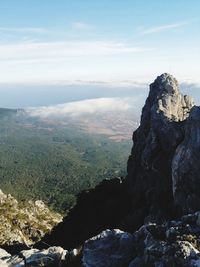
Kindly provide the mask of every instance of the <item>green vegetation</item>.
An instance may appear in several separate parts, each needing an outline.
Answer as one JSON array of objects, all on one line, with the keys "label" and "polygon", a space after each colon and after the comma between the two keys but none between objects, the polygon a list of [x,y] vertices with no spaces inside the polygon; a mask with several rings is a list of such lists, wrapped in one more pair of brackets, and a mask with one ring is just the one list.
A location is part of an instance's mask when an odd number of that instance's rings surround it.
[{"label": "green vegetation", "polygon": [[75,126],[47,121],[29,117],[21,111],[15,111],[0,109],[0,187],[5,193],[9,193],[19,200],[35,199],[40,199],[58,211],[65,211],[71,207],[75,202],[76,194],[84,189],[93,187],[103,179],[118,176],[124,176],[126,173],[126,163],[130,150],[130,142],[126,141],[120,142],[112,142],[108,137],[101,135],[88,134],[79,129]]},{"label": "green vegetation", "polygon": [[15,243],[30,245],[39,240],[47,233],[56,225],[62,220],[62,216],[60,214],[50,211],[47,207],[42,201],[38,200],[34,202],[33,201],[29,201],[18,203],[18,201],[9,194],[7,195],[0,190],[0,244],[3,245],[11,245]]}]

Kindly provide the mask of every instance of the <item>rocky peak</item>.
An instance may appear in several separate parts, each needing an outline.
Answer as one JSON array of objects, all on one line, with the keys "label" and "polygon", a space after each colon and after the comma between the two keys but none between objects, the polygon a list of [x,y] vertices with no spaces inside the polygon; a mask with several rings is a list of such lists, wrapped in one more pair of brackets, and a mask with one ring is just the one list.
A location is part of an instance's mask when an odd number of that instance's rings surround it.
[{"label": "rocky peak", "polygon": [[156,78],[156,80],[150,85],[150,89],[149,96],[146,103],[147,107],[151,111],[153,119],[154,119],[160,114],[164,115],[165,118],[172,121],[182,121],[186,119],[190,110],[194,104],[192,98],[188,96],[185,96],[180,93],[178,81],[171,75],[167,73],[164,73]]},{"label": "rocky peak", "polygon": [[163,73],[155,79],[154,83],[153,83],[149,86],[155,85],[157,87],[157,91],[160,91],[161,93],[174,94],[178,94],[179,92],[179,88],[178,81],[171,75],[167,73]]},{"label": "rocky peak", "polygon": [[150,89],[148,97],[142,111],[141,122],[139,128],[133,133],[133,146],[131,155],[128,162],[128,172],[127,181],[133,206],[131,214],[129,218],[131,222],[130,224],[133,228],[133,221],[135,221],[134,226],[137,227],[146,220],[155,220],[172,216],[178,207],[182,213],[193,212],[200,208],[200,193],[197,192],[200,185],[200,170],[199,166],[200,150],[200,111],[199,107],[195,107],[192,98],[181,94],[177,80],[170,74],[164,73],[156,78],[154,82],[150,85]]}]

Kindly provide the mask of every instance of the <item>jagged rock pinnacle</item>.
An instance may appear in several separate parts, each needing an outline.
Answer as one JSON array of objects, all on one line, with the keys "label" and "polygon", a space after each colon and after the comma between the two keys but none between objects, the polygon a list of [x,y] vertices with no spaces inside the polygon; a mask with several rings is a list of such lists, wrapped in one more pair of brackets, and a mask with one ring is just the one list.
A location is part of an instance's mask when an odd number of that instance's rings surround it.
[{"label": "jagged rock pinnacle", "polygon": [[159,113],[161,112],[167,119],[175,121],[182,121],[186,119],[190,110],[194,104],[192,98],[188,96],[184,96],[180,93],[178,81],[171,75],[167,73],[164,73],[156,78],[156,80],[150,86],[150,91],[149,95],[150,101],[151,106],[154,106],[153,111],[155,113]]},{"label": "jagged rock pinnacle", "polygon": [[[165,73],[156,78],[154,82],[150,85],[150,89],[148,97],[142,111],[141,122],[139,128],[133,133],[133,147],[128,163],[128,173],[127,180],[133,207],[129,218],[132,218],[130,224],[134,221],[135,227],[147,220],[152,221],[170,216],[178,207],[182,213],[191,212],[200,209],[200,194],[198,191],[200,187],[200,166],[200,148],[200,124],[198,120],[200,121],[200,115],[199,108],[194,107],[194,103],[191,97],[181,94],[177,80],[171,74]],[[186,177],[190,177],[189,181]]]},{"label": "jagged rock pinnacle", "polygon": [[179,92],[179,90],[178,81],[171,75],[167,73],[164,73],[157,77],[153,84],[155,84],[157,88],[158,89],[163,92],[165,92],[169,94],[171,94]]}]

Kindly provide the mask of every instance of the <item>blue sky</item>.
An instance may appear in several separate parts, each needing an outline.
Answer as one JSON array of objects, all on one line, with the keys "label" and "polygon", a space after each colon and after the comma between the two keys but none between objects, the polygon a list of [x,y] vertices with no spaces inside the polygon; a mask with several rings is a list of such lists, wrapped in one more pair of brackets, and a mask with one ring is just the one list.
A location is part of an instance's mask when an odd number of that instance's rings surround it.
[{"label": "blue sky", "polygon": [[200,57],[200,0],[194,0],[115,0],[5,0],[0,0],[0,83],[22,84],[54,84],[100,82],[119,84],[136,82],[140,83],[152,81],[156,76],[163,72],[171,72],[181,81],[200,83],[199,67]]}]

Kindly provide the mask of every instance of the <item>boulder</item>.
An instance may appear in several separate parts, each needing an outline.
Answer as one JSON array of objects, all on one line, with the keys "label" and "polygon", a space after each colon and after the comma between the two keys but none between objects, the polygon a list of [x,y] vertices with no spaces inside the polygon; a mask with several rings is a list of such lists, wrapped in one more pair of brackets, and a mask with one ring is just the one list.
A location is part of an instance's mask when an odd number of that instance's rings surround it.
[{"label": "boulder", "polygon": [[0,248],[0,266],[3,267],[24,267],[25,265],[23,258],[19,257],[18,255],[14,256],[13,256],[3,249]]},{"label": "boulder", "polygon": [[119,230],[107,230],[94,237],[86,241],[83,248],[83,259],[82,257],[83,266],[88,267],[123,267],[127,266],[133,257],[134,253],[134,244],[132,235]]},{"label": "boulder", "polygon": [[121,230],[107,230],[92,238],[86,241],[83,247],[83,256],[82,258],[83,266],[88,267],[98,266],[101,267],[128,267],[198,267],[200,260],[200,227],[198,224],[198,216],[199,212],[195,212],[197,213],[185,215],[178,220],[170,220],[162,224],[150,223],[141,226],[137,231],[132,234],[120,231]]},{"label": "boulder", "polygon": [[33,249],[21,251],[20,255],[23,257],[25,264],[25,266],[32,266],[30,267],[39,266],[61,266],[61,264],[64,260],[65,262],[65,258],[67,251],[66,251],[60,247],[51,247],[47,249],[39,251],[38,249]]}]

